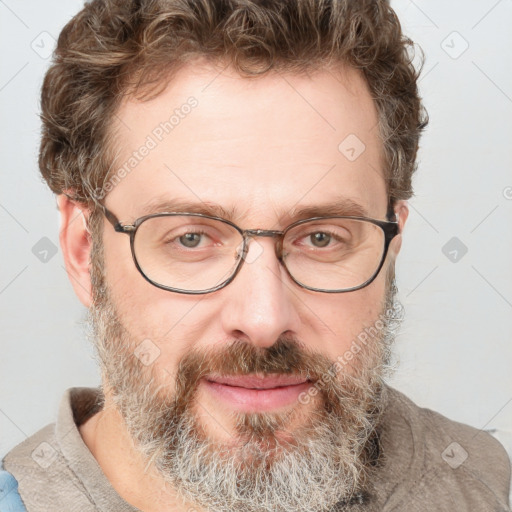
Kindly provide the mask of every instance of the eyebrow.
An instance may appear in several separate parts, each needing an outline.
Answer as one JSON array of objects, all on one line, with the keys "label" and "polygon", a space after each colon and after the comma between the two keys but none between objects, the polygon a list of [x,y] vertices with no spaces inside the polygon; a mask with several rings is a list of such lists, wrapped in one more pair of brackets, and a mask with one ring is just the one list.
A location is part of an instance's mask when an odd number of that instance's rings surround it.
[{"label": "eyebrow", "polygon": [[182,212],[197,213],[212,216],[220,217],[231,221],[235,216],[235,208],[227,209],[218,204],[202,201],[193,202],[189,201],[173,200],[168,198],[158,198],[150,200],[141,207],[141,216],[157,213],[172,212]]},{"label": "eyebrow", "polygon": [[294,207],[288,214],[290,218],[298,220],[314,217],[339,216],[355,216],[368,217],[368,210],[360,204],[346,197],[340,197],[335,202],[323,205],[315,205],[299,207]]},{"label": "eyebrow", "polygon": [[[171,212],[182,212],[197,213],[212,216],[219,217],[233,222],[242,218],[242,213],[238,211],[236,207],[226,208],[216,203],[201,201],[190,201],[174,200],[167,198],[156,198],[149,201],[141,207],[141,216],[158,213]],[[299,220],[316,217],[339,216],[353,216],[368,217],[368,212],[365,207],[349,198],[343,196],[327,204],[320,204],[301,206],[295,206],[289,211],[282,214],[279,218],[280,222],[293,222]]]}]

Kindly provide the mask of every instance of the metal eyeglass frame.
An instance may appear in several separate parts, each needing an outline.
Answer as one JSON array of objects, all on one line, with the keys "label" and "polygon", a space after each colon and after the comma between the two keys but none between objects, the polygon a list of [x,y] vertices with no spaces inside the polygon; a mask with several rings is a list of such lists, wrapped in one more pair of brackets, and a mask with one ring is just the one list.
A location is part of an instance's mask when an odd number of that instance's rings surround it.
[{"label": "metal eyeglass frame", "polygon": [[[146,215],[137,219],[131,224],[121,224],[116,215],[100,204],[99,206],[102,210],[106,218],[117,232],[129,235],[132,257],[136,267],[141,274],[148,282],[157,287],[165,290],[179,293],[195,295],[211,293],[220,289],[232,282],[240,270],[247,254],[250,238],[260,236],[277,238],[275,245],[276,256],[285,269],[291,280],[301,287],[312,291],[326,293],[343,293],[358,290],[369,285],[374,280],[381,270],[387,255],[391,240],[400,233],[398,221],[385,221],[359,216],[333,216],[315,217],[299,220],[286,227],[283,231],[275,230],[249,229],[243,230],[229,220],[199,213],[181,212],[164,212]],[[204,290],[184,290],[163,285],[152,280],[146,275],[139,264],[135,253],[134,244],[135,235],[139,226],[145,221],[150,218],[166,216],[192,216],[221,221],[235,228],[243,238],[243,249],[240,254],[239,259],[231,276],[217,286]],[[344,218],[370,222],[382,229],[385,237],[384,248],[380,263],[372,276],[362,284],[348,289],[328,290],[307,286],[295,279],[288,269],[282,257],[282,247],[284,236],[291,228],[304,223],[317,220],[333,219],[334,218]],[[397,215],[391,210],[387,215],[388,219]]]}]

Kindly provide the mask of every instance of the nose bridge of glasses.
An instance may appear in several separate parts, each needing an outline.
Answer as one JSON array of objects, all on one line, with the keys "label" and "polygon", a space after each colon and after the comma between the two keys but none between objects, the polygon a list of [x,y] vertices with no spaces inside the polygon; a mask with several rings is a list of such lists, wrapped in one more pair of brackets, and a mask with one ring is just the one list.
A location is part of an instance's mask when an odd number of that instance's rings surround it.
[{"label": "nose bridge of glasses", "polygon": [[244,235],[248,237],[248,238],[257,236],[260,237],[278,237],[282,235],[283,233],[282,231],[276,230],[253,229],[252,229],[248,229],[243,231]]},{"label": "nose bridge of glasses", "polygon": [[277,243],[275,245],[276,256],[281,262],[282,244],[282,237],[285,232],[278,230],[252,229],[248,229],[243,231],[243,235],[246,242],[245,245],[245,252],[248,252],[250,239],[258,237],[265,237],[277,239]]}]

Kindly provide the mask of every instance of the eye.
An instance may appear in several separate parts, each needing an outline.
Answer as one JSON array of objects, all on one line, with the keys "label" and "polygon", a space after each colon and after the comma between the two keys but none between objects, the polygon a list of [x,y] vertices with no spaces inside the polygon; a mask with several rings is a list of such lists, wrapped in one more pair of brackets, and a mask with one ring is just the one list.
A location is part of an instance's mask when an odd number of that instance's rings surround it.
[{"label": "eye", "polygon": [[328,246],[331,241],[332,238],[330,234],[323,232],[317,232],[310,235],[309,236],[310,240],[313,246],[321,248]]},{"label": "eye", "polygon": [[350,237],[349,233],[344,229],[343,229],[338,226],[322,226],[321,230],[312,231],[312,230],[301,235],[298,239],[299,243],[311,249],[322,249],[326,248],[333,249],[338,249],[345,246],[349,243]]},{"label": "eye", "polygon": [[204,229],[200,227],[187,226],[182,229],[179,229],[178,232],[170,232],[161,238],[161,245],[164,250],[203,250],[210,249],[216,246],[220,243],[219,234],[214,232],[210,229]]},{"label": "eye", "polygon": [[178,238],[179,242],[184,246],[188,248],[194,248],[198,247],[201,242],[203,235],[202,233],[194,233],[190,232],[192,233],[187,233],[183,235]]}]

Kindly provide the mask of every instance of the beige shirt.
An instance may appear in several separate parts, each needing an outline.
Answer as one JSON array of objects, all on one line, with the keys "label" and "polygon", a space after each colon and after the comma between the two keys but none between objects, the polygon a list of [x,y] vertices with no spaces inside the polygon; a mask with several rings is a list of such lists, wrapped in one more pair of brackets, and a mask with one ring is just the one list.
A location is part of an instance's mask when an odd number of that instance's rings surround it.
[{"label": "beige shirt", "polygon": [[[373,488],[362,504],[350,506],[350,512],[454,512],[509,512],[510,462],[502,445],[488,434],[468,426],[454,422],[431,410],[420,408],[401,393],[386,386],[387,403],[379,430],[380,443],[383,458],[372,479]],[[99,409],[99,390],[91,388],[70,388],[62,399],[56,423],[45,427],[13,449],[4,459],[4,468],[11,472],[18,481],[20,494],[29,512],[134,512],[138,510],[122,499],[113,488],[81,437],[78,427]]]},{"label": "beige shirt", "polygon": [[[99,409],[99,390],[91,388],[70,388],[64,395],[61,402],[56,423],[47,426],[28,440],[38,441],[19,445],[16,459],[10,459],[9,455],[5,458],[4,467],[9,470],[10,464],[15,465],[16,460],[30,462],[40,475],[36,480],[29,475],[22,475],[21,481],[15,470],[10,470],[18,480],[19,492],[29,512],[49,511],[90,512],[102,511],[117,512],[138,512],[139,510],[122,499],[112,486],[81,437],[78,427]],[[49,487],[44,488],[39,482],[53,482]]]}]

